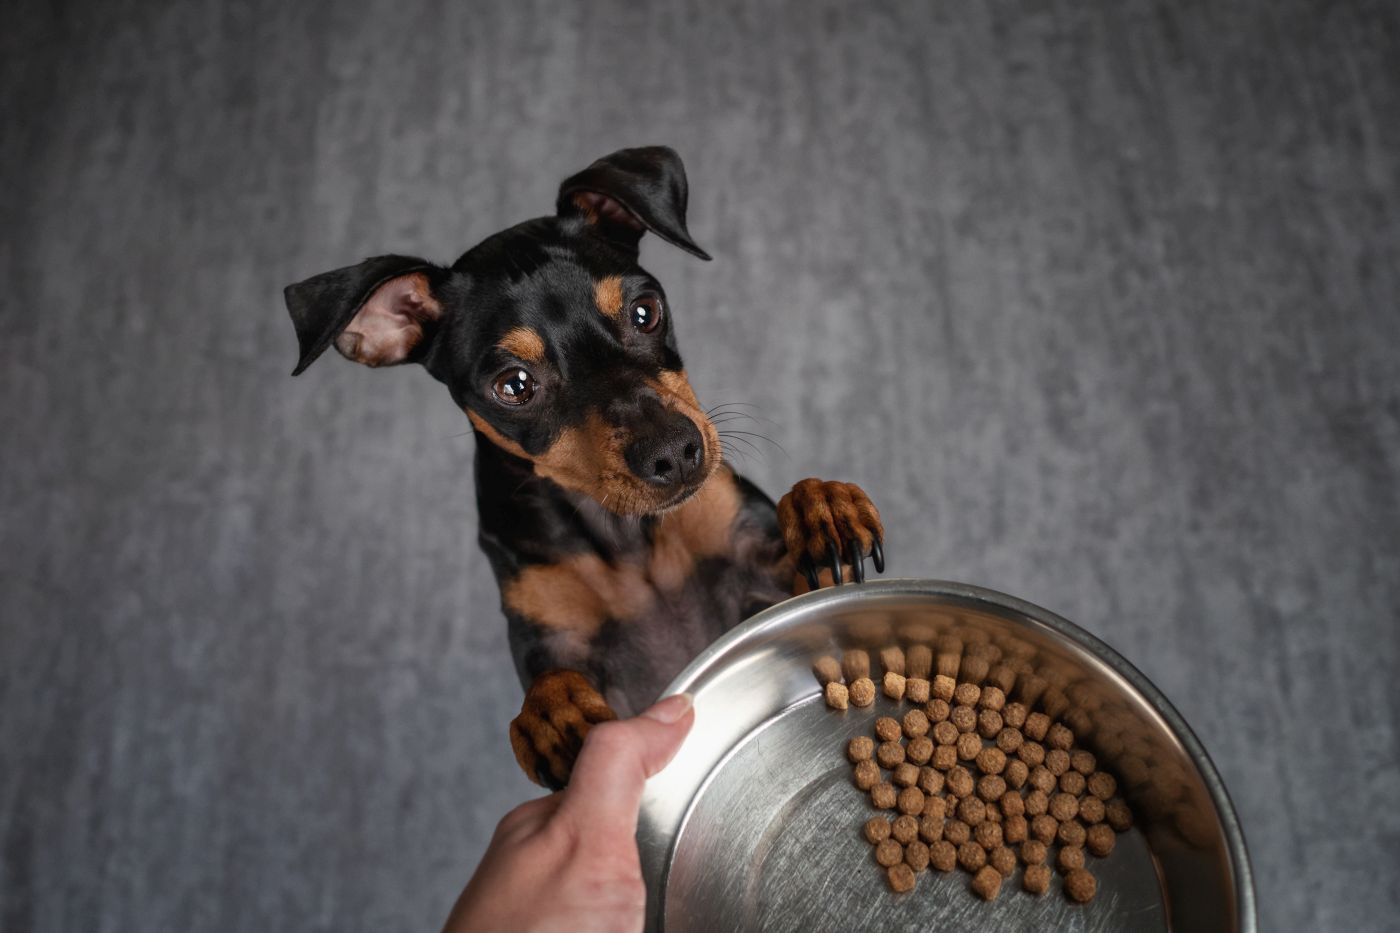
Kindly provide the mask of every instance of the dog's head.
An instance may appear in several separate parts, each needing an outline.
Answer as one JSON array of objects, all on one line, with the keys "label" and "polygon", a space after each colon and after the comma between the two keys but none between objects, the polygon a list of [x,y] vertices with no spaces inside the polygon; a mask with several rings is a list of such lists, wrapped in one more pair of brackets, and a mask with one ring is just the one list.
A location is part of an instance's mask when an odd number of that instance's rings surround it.
[{"label": "dog's head", "polygon": [[410,256],[381,256],[289,286],[284,293],[300,344],[299,375],[332,344],[346,358],[373,367],[418,362],[445,385],[481,437],[531,464],[534,472],[622,514],[656,513],[681,503],[698,489],[721,460],[717,434],[689,386],[678,351],[671,311],[660,283],[638,265],[639,240],[646,230],[703,259],[710,259],[686,230],[687,183],[680,157],[667,147],[620,150],[561,183],[555,216],[530,220],[488,238],[446,268]]}]

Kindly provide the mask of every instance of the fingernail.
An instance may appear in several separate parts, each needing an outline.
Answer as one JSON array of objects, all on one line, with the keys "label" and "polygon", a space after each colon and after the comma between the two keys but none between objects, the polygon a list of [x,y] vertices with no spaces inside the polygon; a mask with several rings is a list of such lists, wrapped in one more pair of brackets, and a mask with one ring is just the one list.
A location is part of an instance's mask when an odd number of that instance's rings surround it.
[{"label": "fingernail", "polygon": [[664,698],[643,712],[641,715],[665,724],[672,724],[681,719],[691,708],[693,704],[693,696],[688,693],[681,693]]}]

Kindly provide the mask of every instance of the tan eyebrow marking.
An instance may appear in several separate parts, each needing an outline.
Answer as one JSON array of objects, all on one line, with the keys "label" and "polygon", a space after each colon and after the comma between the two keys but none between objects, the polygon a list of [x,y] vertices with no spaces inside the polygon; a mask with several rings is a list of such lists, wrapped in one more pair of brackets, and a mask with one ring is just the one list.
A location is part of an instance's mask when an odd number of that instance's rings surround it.
[{"label": "tan eyebrow marking", "polygon": [[623,312],[622,279],[618,276],[611,276],[595,282],[595,304],[599,313],[609,317],[620,318]]},{"label": "tan eyebrow marking", "polygon": [[501,339],[498,344],[501,349],[518,358],[530,362],[541,362],[545,359],[543,339],[537,332],[530,328],[519,326],[508,331]]}]

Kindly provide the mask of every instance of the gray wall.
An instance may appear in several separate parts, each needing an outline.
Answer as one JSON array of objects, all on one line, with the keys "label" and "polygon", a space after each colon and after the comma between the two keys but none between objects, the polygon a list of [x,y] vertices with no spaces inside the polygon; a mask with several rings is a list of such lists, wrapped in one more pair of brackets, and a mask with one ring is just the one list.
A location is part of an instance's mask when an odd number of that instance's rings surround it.
[{"label": "gray wall", "polygon": [[425,930],[439,923],[502,812],[533,791],[511,762],[503,731],[519,700],[491,576],[474,543],[470,434],[444,392],[416,368],[370,373],[329,357],[298,380],[281,285],[386,250],[448,260],[490,232],[549,209],[560,178],[621,145],[667,142],[683,152],[692,180],[691,231],[718,259],[706,266],[652,241],[643,253],[677,305],[682,349],[703,400],[756,403],[777,443],[741,466],[774,495],[808,474],[854,479],[872,491],[887,521],[892,572],[978,582],[1056,609],[1108,640],[1159,684],[1199,732],[1233,792],[1254,852],[1263,917],[1269,930],[1373,929],[1400,910],[1396,691],[1400,597],[1400,312],[1400,16],[1392,3],[1266,3],[630,3],[47,3],[25,0],[0,35],[3,323],[0,351],[0,930]]}]

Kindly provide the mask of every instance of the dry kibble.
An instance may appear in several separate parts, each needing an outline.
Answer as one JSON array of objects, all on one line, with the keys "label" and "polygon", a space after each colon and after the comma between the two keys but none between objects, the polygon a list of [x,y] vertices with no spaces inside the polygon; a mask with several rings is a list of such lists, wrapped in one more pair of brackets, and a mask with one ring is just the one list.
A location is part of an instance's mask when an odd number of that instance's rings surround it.
[{"label": "dry kibble", "polygon": [[1025,799],[1013,790],[1007,790],[999,799],[1000,808],[1005,816],[1009,817],[1025,815]]},{"label": "dry kibble", "polygon": [[1007,664],[998,664],[991,669],[988,676],[989,682],[1003,692],[1003,696],[1013,688],[1016,678],[1016,670]]},{"label": "dry kibble", "polygon": [[1117,832],[1125,832],[1130,829],[1133,823],[1131,812],[1126,803],[1120,799],[1115,799],[1106,804],[1105,818],[1109,825]]},{"label": "dry kibble", "polygon": [[973,891],[986,901],[994,900],[998,895],[1002,881],[1002,876],[993,866],[987,865],[979,869],[974,877],[971,886]]},{"label": "dry kibble", "polygon": [[1045,750],[1043,745],[1032,741],[1025,741],[1017,750],[1017,757],[1029,767],[1034,768],[1043,764],[1045,757]]},{"label": "dry kibble", "polygon": [[1023,730],[1026,736],[1036,742],[1040,742],[1046,738],[1047,731],[1050,727],[1050,719],[1045,714],[1037,712],[1027,715]]},{"label": "dry kibble", "polygon": [[1029,769],[1025,762],[1016,759],[1009,761],[1004,771],[1003,776],[1011,788],[1019,789],[1024,786],[1028,779]]},{"label": "dry kibble", "polygon": [[913,816],[901,815],[892,822],[889,834],[899,843],[906,845],[917,838],[918,832],[918,822]]},{"label": "dry kibble", "polygon": [[951,871],[957,864],[957,849],[954,844],[946,840],[934,841],[929,846],[931,867],[939,871],[946,872]]},{"label": "dry kibble", "polygon": [[886,873],[889,886],[895,893],[905,893],[914,889],[916,882],[916,877],[913,869],[907,864],[902,863],[888,867]]},{"label": "dry kibble", "polygon": [[1111,799],[1116,791],[1117,783],[1113,776],[1105,772],[1093,772],[1086,781],[1087,790],[1093,795],[1101,800],[1107,801]]},{"label": "dry kibble", "polygon": [[844,651],[842,659],[841,666],[844,677],[848,684],[854,684],[857,680],[870,678],[870,662],[868,653],[859,649]]},{"label": "dry kibble", "polygon": [[905,653],[906,668],[905,672],[906,676],[912,679],[927,679],[932,671],[933,657],[931,648],[926,645],[913,645]]},{"label": "dry kibble", "polygon": [[949,811],[949,807],[945,798],[926,793],[924,808],[922,812],[922,817],[930,817],[942,820]]},{"label": "dry kibble", "polygon": [[856,763],[854,770],[854,781],[859,790],[866,791],[874,787],[880,780],[880,769],[873,760],[867,759]]},{"label": "dry kibble", "polygon": [[1000,687],[993,685],[987,685],[982,687],[979,703],[984,709],[1001,712],[1006,703],[1005,693]]},{"label": "dry kibble", "polygon": [[1038,789],[1033,789],[1024,797],[1025,805],[1025,813],[1029,816],[1034,817],[1047,813],[1049,796],[1045,792]]},{"label": "dry kibble", "polygon": [[[930,767],[924,767],[919,770],[918,787],[928,795],[937,795],[943,791],[945,784],[944,773]],[[928,805],[926,803],[926,813]]]},{"label": "dry kibble", "polygon": [[970,827],[977,827],[986,819],[986,807],[984,802],[975,796],[968,796],[959,801],[956,811],[957,818]]},{"label": "dry kibble", "polygon": [[1007,755],[1015,753],[1024,742],[1024,736],[1019,730],[1009,727],[1005,727],[996,735],[996,742],[997,748]]},{"label": "dry kibble", "polygon": [[977,723],[977,714],[971,706],[959,705],[952,708],[948,721],[954,725],[960,733],[971,733],[975,730]]},{"label": "dry kibble", "polygon": [[989,853],[1003,845],[1003,832],[1000,823],[985,821],[973,828],[973,840],[980,845]]},{"label": "dry kibble", "polygon": [[941,745],[951,745],[955,743],[960,733],[955,725],[950,721],[940,721],[934,725],[932,730],[934,740]]},{"label": "dry kibble", "polygon": [[1058,828],[1056,838],[1062,846],[1083,846],[1086,841],[1087,834],[1083,825],[1077,821],[1072,820],[1061,823]]},{"label": "dry kibble", "polygon": [[1080,749],[1071,751],[1071,767],[1080,774],[1086,777],[1095,771],[1097,762],[1094,755],[1087,751]]},{"label": "dry kibble", "polygon": [[1059,776],[1059,787],[1061,791],[1077,796],[1083,794],[1086,788],[1085,776],[1078,771],[1070,770]]},{"label": "dry kibble", "polygon": [[814,662],[812,668],[814,674],[820,683],[824,686],[833,681],[840,681],[843,675],[840,663],[833,656],[823,656]]},{"label": "dry kibble", "polygon": [[1030,830],[1032,837],[1047,845],[1054,843],[1059,827],[1057,821],[1046,813],[1033,817],[1030,823]]},{"label": "dry kibble", "polygon": [[938,723],[947,720],[951,712],[952,708],[947,701],[939,698],[935,698],[928,701],[925,705],[924,710],[931,723]]},{"label": "dry kibble", "polygon": [[956,681],[950,676],[940,673],[934,677],[931,683],[931,691],[933,696],[948,702],[953,700],[956,689]]},{"label": "dry kibble", "polygon": [[902,722],[903,732],[906,737],[913,739],[924,736],[929,732],[930,723],[925,713],[919,709],[911,709],[903,715]]},{"label": "dry kibble", "polygon": [[898,741],[902,735],[901,723],[892,717],[883,716],[877,718],[874,727],[875,735],[884,742]]},{"label": "dry kibble", "polygon": [[1084,796],[1079,799],[1079,818],[1085,823],[1091,825],[1100,823],[1105,819],[1106,811],[1105,804],[1099,798],[1092,796]]},{"label": "dry kibble", "polygon": [[876,748],[876,759],[881,768],[891,769],[905,760],[904,746],[898,741],[884,741]]},{"label": "dry kibble", "polygon": [[943,829],[943,839],[956,846],[960,846],[968,842],[971,836],[971,830],[966,823],[955,819],[946,820]]},{"label": "dry kibble", "polygon": [[1009,877],[1015,870],[1017,862],[1016,856],[1012,849],[1004,845],[998,847],[990,852],[988,858],[988,864],[994,868],[1004,877]]},{"label": "dry kibble", "polygon": [[[1031,772],[1028,779],[1030,786],[1047,794],[1051,793],[1057,788],[1057,781],[1054,775],[1044,766],[1036,766]],[[881,758],[881,765],[887,767],[883,760]],[[885,748],[882,744],[881,749]],[[879,757],[879,751],[876,756]]]},{"label": "dry kibble", "polygon": [[906,679],[903,675],[893,672],[886,672],[883,679],[883,690],[886,696],[896,701],[900,700],[904,697]]},{"label": "dry kibble", "polygon": [[957,751],[955,746],[950,744],[936,746],[931,761],[934,767],[941,771],[947,771],[955,766],[957,761]]},{"label": "dry kibble", "polygon": [[892,838],[887,838],[876,845],[875,852],[876,861],[883,866],[888,867],[903,862],[903,846]]},{"label": "dry kibble", "polygon": [[973,793],[975,785],[974,780],[968,770],[960,765],[950,768],[947,774],[946,785],[953,795],[959,798],[965,798]]},{"label": "dry kibble", "polygon": [[873,682],[868,678],[859,678],[849,682],[848,692],[850,703],[858,707],[869,707],[875,700],[875,690]]},{"label": "dry kibble", "polygon": [[1028,838],[1029,828],[1027,820],[1023,815],[1005,815],[1002,825],[1004,841],[1008,844],[1018,844],[1023,842]]},{"label": "dry kibble", "polygon": [[1038,895],[1044,894],[1049,888],[1051,874],[1048,866],[1041,864],[1028,865],[1023,875],[1022,886],[1027,892]]},{"label": "dry kibble", "polygon": [[928,763],[932,756],[934,749],[933,741],[928,736],[921,736],[909,742],[905,748],[906,760],[918,765],[923,765]]},{"label": "dry kibble", "polygon": [[930,681],[920,677],[907,677],[906,682],[906,697],[910,702],[924,704],[930,700]]},{"label": "dry kibble", "polygon": [[910,787],[916,784],[919,774],[919,769],[916,765],[907,762],[896,765],[893,770],[891,778],[893,783],[901,787]]},{"label": "dry kibble", "polygon": [[1040,705],[1052,720],[1061,717],[1069,707],[1070,701],[1063,691],[1056,687],[1050,687],[1042,696]]},{"label": "dry kibble", "polygon": [[1073,745],[1074,735],[1067,727],[1060,723],[1056,723],[1048,729],[1046,736],[1046,742],[1052,748],[1068,752]]},{"label": "dry kibble", "polygon": [[897,806],[901,813],[912,815],[922,814],[924,806],[924,793],[916,787],[911,786],[899,791],[897,797]]},{"label": "dry kibble", "polygon": [[1007,791],[1006,782],[1000,776],[993,774],[984,774],[977,782],[976,794],[989,804],[1000,800]]},{"label": "dry kibble", "polygon": [[958,846],[958,863],[965,871],[976,872],[986,864],[986,851],[975,842],[969,841]]},{"label": "dry kibble", "polygon": [[1005,705],[1002,711],[1004,722],[1007,727],[1019,730],[1025,724],[1028,712],[1024,704],[1017,702],[1013,702]]},{"label": "dry kibble", "polygon": [[846,710],[849,705],[849,691],[845,685],[837,681],[830,681],[825,686],[824,690],[825,702],[830,708],[838,710]]},{"label": "dry kibble", "polygon": [[1083,848],[1079,846],[1062,846],[1057,853],[1056,862],[1056,869],[1062,873],[1067,873],[1073,870],[1085,868],[1085,853]]},{"label": "dry kibble", "polygon": [[976,761],[979,768],[985,775],[999,775],[1004,771],[1007,761],[1005,753],[1001,749],[994,747],[988,747],[981,750],[976,757]]},{"label": "dry kibble", "polygon": [[869,760],[873,755],[875,746],[873,740],[866,736],[857,736],[850,740],[847,747],[847,757],[853,763]]},{"label": "dry kibble", "polygon": [[1001,714],[995,710],[984,708],[978,713],[977,730],[978,734],[987,739],[994,739],[1003,727],[1003,720]]},{"label": "dry kibble", "polygon": [[1029,866],[1043,864],[1047,858],[1048,852],[1047,844],[1035,839],[1029,839],[1021,845],[1019,852],[1021,861]]},{"label": "dry kibble", "polygon": [[944,818],[926,815],[919,821],[919,836],[922,841],[931,845],[942,839],[944,828]]},{"label": "dry kibble", "polygon": [[1077,816],[1079,807],[1077,798],[1067,793],[1055,793],[1050,798],[1047,812],[1057,820],[1062,822],[1072,820]]},{"label": "dry kibble", "polygon": [[1099,823],[1087,828],[1085,845],[1092,854],[1098,857],[1106,857],[1113,849],[1116,843],[1116,835],[1110,825]]},{"label": "dry kibble", "polygon": [[969,654],[963,658],[959,671],[959,679],[976,684],[981,683],[986,677],[990,668],[987,658]]},{"label": "dry kibble", "polygon": [[865,838],[873,845],[877,845],[890,837],[892,830],[890,821],[880,815],[871,818],[864,824],[863,831]]},{"label": "dry kibble", "polygon": [[965,733],[960,735],[956,743],[959,760],[968,761],[974,760],[983,748],[981,739],[975,733]]},{"label": "dry kibble", "polygon": [[929,847],[921,841],[916,839],[905,846],[905,862],[916,872],[924,871],[929,865]]},{"label": "dry kibble", "polygon": [[1044,766],[1057,778],[1069,771],[1069,758],[1068,753],[1060,749],[1051,749],[1046,752]]},{"label": "dry kibble", "polygon": [[905,656],[903,651],[898,645],[882,649],[880,653],[880,660],[882,668],[887,672],[892,672],[901,676],[905,676]]},{"label": "dry kibble", "polygon": [[[1028,707],[1034,706],[1048,685],[1045,679],[1032,672],[1023,676],[1019,676],[1017,685],[1020,698]],[[1046,725],[1048,729],[1048,716]]]},{"label": "dry kibble", "polygon": [[1092,900],[1096,893],[1097,885],[1096,878],[1086,870],[1081,868],[1070,872],[1065,876],[1064,890],[1071,899],[1078,903],[1087,903]]},{"label": "dry kibble", "polygon": [[890,809],[895,806],[897,799],[897,794],[893,785],[887,782],[881,781],[873,786],[870,791],[872,803],[877,809]]},{"label": "dry kibble", "polygon": [[958,704],[970,707],[975,707],[981,695],[981,688],[975,684],[964,682],[957,685],[954,692],[954,698]]}]

